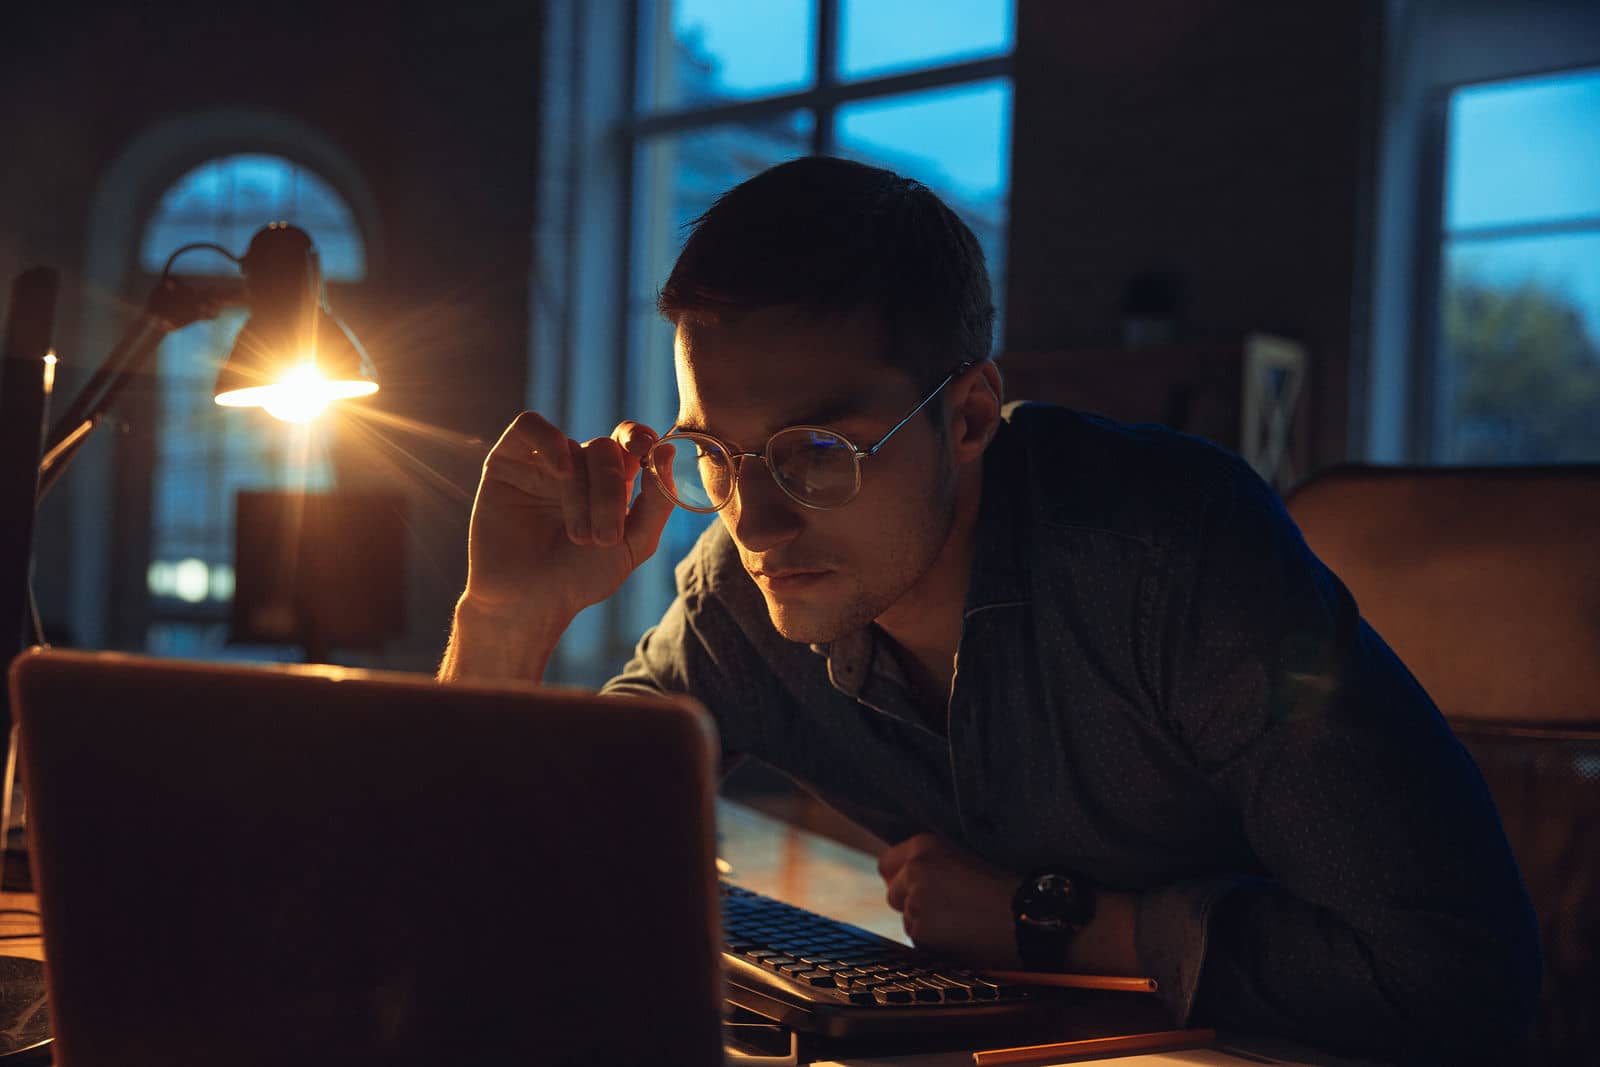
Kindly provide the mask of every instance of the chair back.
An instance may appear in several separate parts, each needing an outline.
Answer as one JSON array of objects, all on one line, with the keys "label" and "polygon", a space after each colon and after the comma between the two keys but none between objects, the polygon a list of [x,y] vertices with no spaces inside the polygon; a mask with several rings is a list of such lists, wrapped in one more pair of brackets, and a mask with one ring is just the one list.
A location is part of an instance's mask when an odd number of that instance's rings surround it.
[{"label": "chair back", "polygon": [[1526,468],[1422,468],[1340,467],[1313,478],[1290,495],[1286,505],[1313,550],[1348,585],[1369,624],[1394,648],[1448,718],[1553,723],[1600,721],[1600,464]]},{"label": "chair back", "polygon": [[1538,915],[1544,960],[1540,1011],[1529,1045],[1527,1063],[1586,1063],[1600,1045],[1600,465],[1494,469],[1338,467],[1313,479],[1291,494],[1286,504],[1310,546],[1349,588],[1364,616],[1416,675],[1471,753],[1487,781]]}]

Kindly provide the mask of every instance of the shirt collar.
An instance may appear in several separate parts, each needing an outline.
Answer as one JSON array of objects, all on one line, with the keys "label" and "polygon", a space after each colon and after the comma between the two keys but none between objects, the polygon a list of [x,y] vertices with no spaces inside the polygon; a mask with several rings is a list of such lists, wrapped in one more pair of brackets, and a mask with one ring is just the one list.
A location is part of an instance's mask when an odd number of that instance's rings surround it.
[{"label": "shirt collar", "polygon": [[1027,477],[1030,458],[1017,439],[1017,432],[1003,417],[983,459],[984,482],[976,534],[976,544],[963,617],[991,608],[1027,604],[1029,597],[1022,532],[1027,528],[1026,520],[1031,504]]}]

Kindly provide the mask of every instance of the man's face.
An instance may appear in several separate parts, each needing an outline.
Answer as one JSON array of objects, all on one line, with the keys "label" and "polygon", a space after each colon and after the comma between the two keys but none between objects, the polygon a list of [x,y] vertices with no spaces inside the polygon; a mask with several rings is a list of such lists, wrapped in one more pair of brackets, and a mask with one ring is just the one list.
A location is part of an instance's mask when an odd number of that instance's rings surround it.
[{"label": "man's face", "polygon": [[[862,465],[859,494],[841,508],[825,511],[806,508],[785,495],[760,460],[743,459],[734,495],[719,515],[738,548],[745,567],[764,596],[774,627],[789,641],[825,643],[864,626],[894,604],[926,572],[949,536],[954,516],[954,474],[941,440],[925,408]],[[867,311],[848,317],[816,317],[786,306],[753,312],[714,324],[684,322],[676,331],[675,364],[680,402],[677,427],[710,433],[736,451],[761,453],[774,431],[797,424],[820,425],[839,432],[862,450],[878,440],[924,397],[908,375],[884,363],[885,337],[878,315]]]}]

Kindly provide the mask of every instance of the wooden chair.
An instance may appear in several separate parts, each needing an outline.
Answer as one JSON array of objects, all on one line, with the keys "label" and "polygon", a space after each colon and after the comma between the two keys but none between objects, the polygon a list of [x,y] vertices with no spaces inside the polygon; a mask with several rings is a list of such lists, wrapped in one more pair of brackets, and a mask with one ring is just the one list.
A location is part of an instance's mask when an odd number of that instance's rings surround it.
[{"label": "wooden chair", "polygon": [[1345,466],[1317,475],[1290,495],[1286,504],[1311,548],[1346,583],[1368,621],[1416,675],[1472,753],[1491,790],[1539,917],[1545,964],[1540,1012],[1527,1056],[1530,1063],[1587,1063],[1600,1047],[1600,464],[1523,468],[1393,468]]}]

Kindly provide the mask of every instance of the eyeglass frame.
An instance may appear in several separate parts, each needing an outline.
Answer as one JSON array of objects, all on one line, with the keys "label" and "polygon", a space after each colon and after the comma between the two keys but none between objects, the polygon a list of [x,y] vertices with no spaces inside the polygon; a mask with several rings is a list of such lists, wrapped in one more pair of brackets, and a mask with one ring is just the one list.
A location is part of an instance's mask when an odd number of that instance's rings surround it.
[{"label": "eyeglass frame", "polygon": [[[647,467],[661,490],[675,506],[699,514],[714,514],[720,512],[732,501],[742,469],[742,463],[734,463],[734,486],[722,503],[712,508],[701,508],[682,503],[675,492],[668,489],[658,472],[653,458],[656,449],[674,439],[692,440],[696,436],[712,440],[726,453],[730,462],[749,457],[760,459],[775,483],[786,496],[807,509],[822,511],[836,510],[850,504],[859,493],[861,484],[861,464],[864,459],[872,458],[895,433],[909,422],[949,384],[982,360],[967,360],[954,369],[908,413],[866,449],[857,448],[848,436],[829,427],[803,424],[782,427],[770,435],[762,452],[737,452],[715,435],[698,431],[677,432],[676,426],[654,444],[646,455],[642,466]],[[796,430],[818,430],[836,437],[850,448],[855,470],[855,484],[848,496],[838,504],[820,505],[808,502],[789,490],[778,477],[770,457],[772,441],[778,436]]]}]

